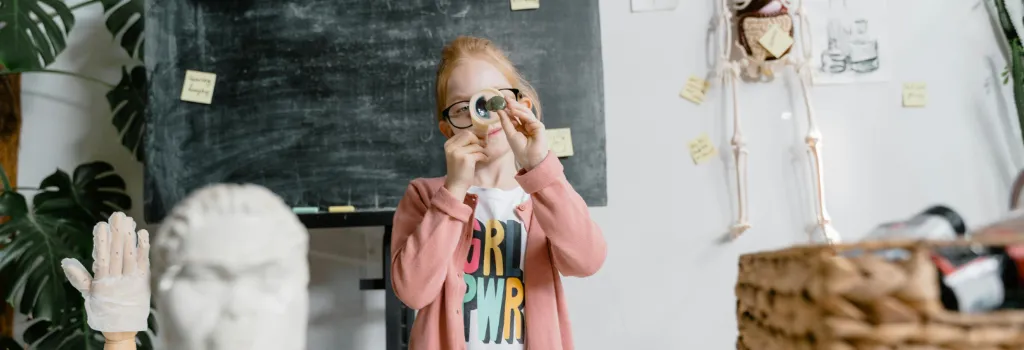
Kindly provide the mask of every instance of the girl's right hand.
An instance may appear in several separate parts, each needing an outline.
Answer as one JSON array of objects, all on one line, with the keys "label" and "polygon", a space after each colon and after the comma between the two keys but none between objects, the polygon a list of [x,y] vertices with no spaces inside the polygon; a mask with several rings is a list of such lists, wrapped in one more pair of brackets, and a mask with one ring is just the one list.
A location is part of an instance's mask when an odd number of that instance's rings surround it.
[{"label": "girl's right hand", "polygon": [[467,192],[473,181],[476,163],[482,161],[486,161],[487,157],[484,153],[483,143],[480,138],[473,133],[467,132],[460,132],[445,143],[445,149],[447,168],[447,174],[444,187],[450,192],[459,200],[463,200]]}]

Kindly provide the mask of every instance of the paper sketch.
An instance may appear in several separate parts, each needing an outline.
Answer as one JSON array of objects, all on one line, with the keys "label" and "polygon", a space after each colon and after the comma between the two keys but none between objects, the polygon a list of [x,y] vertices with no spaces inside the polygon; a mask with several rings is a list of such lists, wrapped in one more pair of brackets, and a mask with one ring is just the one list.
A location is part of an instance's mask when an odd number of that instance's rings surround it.
[{"label": "paper sketch", "polygon": [[835,84],[885,81],[889,79],[891,61],[886,61],[889,55],[888,28],[885,18],[885,0],[804,0],[807,9],[813,17],[811,24],[814,51],[819,55],[813,63],[816,67],[814,77],[814,84]]}]

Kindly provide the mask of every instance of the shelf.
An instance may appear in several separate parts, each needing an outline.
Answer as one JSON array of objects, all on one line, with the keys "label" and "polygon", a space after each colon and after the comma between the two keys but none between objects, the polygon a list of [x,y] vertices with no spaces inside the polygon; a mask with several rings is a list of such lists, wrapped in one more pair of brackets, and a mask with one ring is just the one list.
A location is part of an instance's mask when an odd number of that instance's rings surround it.
[{"label": "shelf", "polygon": [[361,211],[345,213],[332,213],[300,214],[298,215],[302,223],[309,229],[332,228],[359,227],[384,226],[391,226],[393,221],[394,210],[376,210],[372,211]]}]

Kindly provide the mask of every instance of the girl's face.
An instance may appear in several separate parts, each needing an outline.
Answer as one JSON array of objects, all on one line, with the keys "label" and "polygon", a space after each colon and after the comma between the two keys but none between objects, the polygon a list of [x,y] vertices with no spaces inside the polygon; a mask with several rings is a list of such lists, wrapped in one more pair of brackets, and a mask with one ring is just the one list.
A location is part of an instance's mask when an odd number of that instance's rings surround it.
[{"label": "girl's face", "polygon": [[[453,70],[449,78],[448,83],[445,103],[445,107],[468,100],[476,93],[486,88],[501,89],[506,89],[514,87],[502,73],[491,64],[483,60],[470,58],[461,60]],[[440,120],[439,125],[442,132],[450,138],[459,133],[477,133],[478,137],[486,138],[486,146],[484,152],[490,159],[495,159],[509,152],[510,148],[505,134],[502,130],[501,122],[490,125],[485,134],[481,134],[482,131],[474,131],[474,127],[462,129],[453,127],[447,120]]]}]

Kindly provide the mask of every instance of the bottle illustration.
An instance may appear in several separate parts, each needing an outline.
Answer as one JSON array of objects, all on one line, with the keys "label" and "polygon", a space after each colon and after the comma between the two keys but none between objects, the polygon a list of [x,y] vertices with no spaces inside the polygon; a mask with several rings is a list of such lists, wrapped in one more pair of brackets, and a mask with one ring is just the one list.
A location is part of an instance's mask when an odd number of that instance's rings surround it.
[{"label": "bottle illustration", "polygon": [[822,52],[821,57],[822,64],[821,69],[824,72],[835,74],[841,73],[847,70],[848,66],[849,45],[848,44],[848,31],[842,24],[841,20],[837,18],[833,18],[829,21],[828,28],[828,48]]},{"label": "bottle illustration", "polygon": [[860,73],[869,73],[875,71],[879,68],[879,58],[878,43],[877,39],[871,36],[868,30],[868,21],[864,19],[859,19],[854,22],[854,33],[850,42],[849,65],[851,70]]},{"label": "bottle illustration", "polygon": [[829,38],[828,48],[822,53],[822,71],[834,74],[843,73],[847,68],[846,55],[839,49],[838,42],[835,38]]}]

